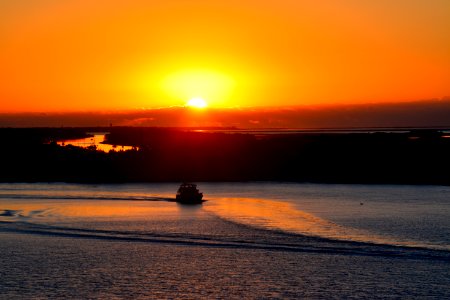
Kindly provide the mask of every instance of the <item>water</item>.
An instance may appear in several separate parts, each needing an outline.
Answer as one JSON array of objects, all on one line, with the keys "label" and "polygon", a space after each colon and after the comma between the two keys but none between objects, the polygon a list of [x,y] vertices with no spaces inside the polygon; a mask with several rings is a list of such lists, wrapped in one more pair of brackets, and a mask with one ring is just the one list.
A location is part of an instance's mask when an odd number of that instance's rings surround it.
[{"label": "water", "polygon": [[78,147],[84,148],[95,147],[98,151],[109,152],[112,150],[117,151],[128,151],[134,149],[132,148],[139,149],[136,147],[120,145],[113,145],[104,143],[106,135],[103,133],[92,133],[92,137],[59,141],[57,145],[63,146],[68,145],[72,145]]},{"label": "water", "polygon": [[316,184],[246,183],[203,183],[199,185],[208,201],[199,206],[185,206],[172,202],[178,184],[79,185],[75,184],[0,184],[0,298],[136,298],[141,297],[164,298],[376,298],[395,297],[418,298],[450,298],[450,187],[432,186],[322,185]]}]

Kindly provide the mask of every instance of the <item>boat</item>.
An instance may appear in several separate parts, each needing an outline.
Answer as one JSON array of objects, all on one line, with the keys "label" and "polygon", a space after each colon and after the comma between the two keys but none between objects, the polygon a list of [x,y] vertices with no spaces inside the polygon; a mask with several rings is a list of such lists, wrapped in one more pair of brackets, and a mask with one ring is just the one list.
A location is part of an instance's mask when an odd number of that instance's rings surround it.
[{"label": "boat", "polygon": [[196,184],[190,183],[184,183],[182,184],[181,184],[177,192],[176,197],[176,202],[184,204],[200,204],[205,200],[202,200],[203,196],[203,193],[199,192],[199,191]]}]

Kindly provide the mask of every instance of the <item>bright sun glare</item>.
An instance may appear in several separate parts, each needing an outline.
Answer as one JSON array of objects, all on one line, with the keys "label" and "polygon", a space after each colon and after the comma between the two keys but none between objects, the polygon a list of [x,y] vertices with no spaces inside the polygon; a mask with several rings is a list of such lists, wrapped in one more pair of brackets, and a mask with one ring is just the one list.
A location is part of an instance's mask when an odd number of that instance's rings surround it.
[{"label": "bright sun glare", "polygon": [[204,99],[197,97],[189,100],[186,104],[189,107],[200,108],[204,108],[207,106],[207,102]]},{"label": "bright sun glare", "polygon": [[184,105],[193,108],[204,108],[207,106],[220,106],[229,101],[236,84],[234,79],[226,74],[210,70],[192,69],[187,69],[183,70],[171,72],[167,75],[160,78],[160,87],[164,97],[178,105],[183,104],[178,101],[185,101]]}]

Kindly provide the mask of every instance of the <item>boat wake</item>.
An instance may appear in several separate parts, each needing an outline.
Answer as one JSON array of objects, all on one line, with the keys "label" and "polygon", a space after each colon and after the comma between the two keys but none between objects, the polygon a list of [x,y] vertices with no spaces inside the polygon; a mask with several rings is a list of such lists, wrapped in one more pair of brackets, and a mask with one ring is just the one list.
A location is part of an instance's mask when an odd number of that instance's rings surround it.
[{"label": "boat wake", "polygon": [[46,210],[37,210],[27,211],[29,212],[22,210],[15,210],[8,209],[4,210],[0,210],[0,217],[22,218],[31,218],[35,216],[39,216],[45,214]]},{"label": "boat wake", "polygon": [[8,199],[31,200],[91,200],[124,201],[163,201],[174,202],[177,200],[173,197],[147,196],[133,196],[127,195],[121,196],[99,195],[49,195],[29,194],[31,195],[23,194],[0,194],[0,199]]},{"label": "boat wake", "polygon": [[106,230],[91,229],[56,226],[23,222],[16,222],[0,221],[0,233],[8,233],[34,235],[50,237],[59,237],[83,239],[91,239],[116,242],[130,242],[156,244],[164,244],[178,246],[204,247],[223,248],[231,248],[239,250],[256,250],[311,253],[335,255],[347,255],[370,256],[411,259],[429,259],[450,262],[450,252],[446,251],[431,250],[423,249],[369,244],[353,242],[342,242],[323,239],[318,238],[316,239],[299,235],[285,235],[285,242],[270,242],[270,240],[251,240],[233,239],[222,237],[203,235],[149,232]]}]

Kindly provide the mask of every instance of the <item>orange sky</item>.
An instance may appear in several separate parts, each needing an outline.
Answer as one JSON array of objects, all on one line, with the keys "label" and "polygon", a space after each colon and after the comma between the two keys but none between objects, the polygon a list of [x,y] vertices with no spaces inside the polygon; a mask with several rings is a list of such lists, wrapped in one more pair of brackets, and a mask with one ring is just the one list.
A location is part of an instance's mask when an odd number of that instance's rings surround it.
[{"label": "orange sky", "polygon": [[335,0],[313,1],[291,0],[234,0],[222,1],[200,0],[166,0],[162,1],[132,0],[0,0],[0,112],[27,112],[118,110],[163,107],[185,104],[192,97],[202,97],[213,107],[258,106],[286,106],[310,104],[362,103],[386,101],[392,102],[445,97],[450,95],[450,1],[446,0]]}]

